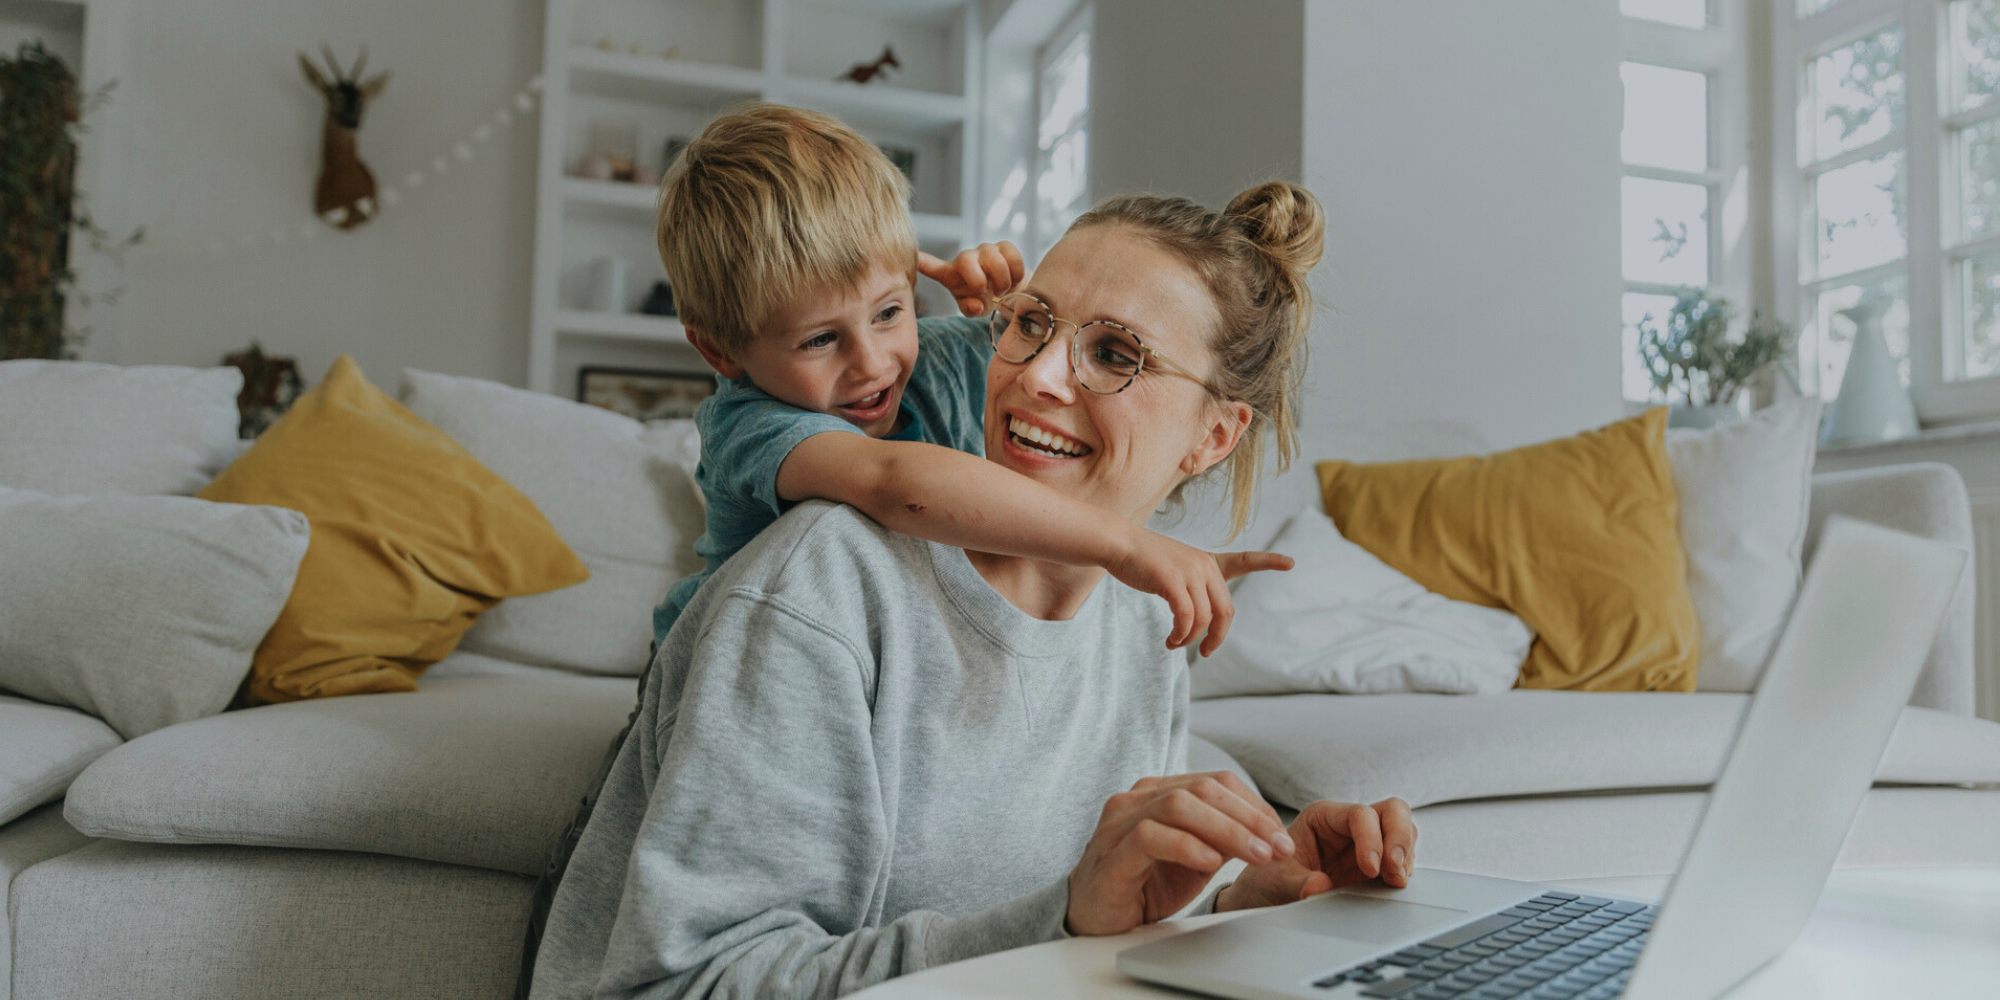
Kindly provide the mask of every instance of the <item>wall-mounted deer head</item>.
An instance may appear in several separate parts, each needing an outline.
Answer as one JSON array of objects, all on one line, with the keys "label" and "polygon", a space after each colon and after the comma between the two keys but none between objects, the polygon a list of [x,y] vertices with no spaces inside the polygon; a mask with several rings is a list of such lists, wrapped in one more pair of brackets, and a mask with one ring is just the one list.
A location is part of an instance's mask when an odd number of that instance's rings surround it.
[{"label": "wall-mounted deer head", "polygon": [[298,54],[305,77],[324,97],[326,108],[324,121],[321,167],[315,190],[314,209],[317,215],[342,229],[352,229],[371,219],[377,210],[375,178],[357,153],[356,136],[367,103],[383,90],[390,76],[387,70],[359,83],[368,56],[364,45],[352,69],[343,73],[330,48],[322,43],[327,72],[324,76],[304,52]]}]

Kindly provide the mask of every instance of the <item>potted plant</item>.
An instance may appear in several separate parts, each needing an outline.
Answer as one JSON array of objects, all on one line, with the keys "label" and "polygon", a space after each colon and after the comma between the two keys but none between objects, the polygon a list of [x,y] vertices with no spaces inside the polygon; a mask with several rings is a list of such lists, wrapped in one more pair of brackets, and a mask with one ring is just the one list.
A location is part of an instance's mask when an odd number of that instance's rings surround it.
[{"label": "potted plant", "polygon": [[13,58],[0,57],[0,359],[69,357],[85,332],[65,326],[65,307],[72,299],[84,306],[91,298],[76,288],[76,276],[69,266],[71,233],[85,237],[91,249],[115,253],[139,241],[143,230],[116,242],[90,219],[74,186],[76,140],[83,114],[107,97],[104,91],[81,95],[73,71],[36,41],[23,43]]},{"label": "potted plant", "polygon": [[1638,322],[1639,353],[1653,387],[1673,402],[1670,426],[1704,427],[1741,418],[1735,399],[1752,380],[1791,356],[1793,333],[1789,326],[1756,311],[1740,335],[1731,333],[1739,312],[1725,297],[1692,288],[1682,289],[1663,321],[1649,315]]}]

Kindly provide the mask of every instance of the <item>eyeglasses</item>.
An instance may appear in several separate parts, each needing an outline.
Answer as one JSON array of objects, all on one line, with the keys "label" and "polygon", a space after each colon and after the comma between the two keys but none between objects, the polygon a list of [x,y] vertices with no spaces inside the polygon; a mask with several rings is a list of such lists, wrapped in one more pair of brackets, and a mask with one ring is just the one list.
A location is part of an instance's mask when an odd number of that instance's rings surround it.
[{"label": "eyeglasses", "polygon": [[1023,364],[1035,357],[1055,335],[1058,327],[1065,324],[1076,328],[1070,344],[1070,363],[1080,386],[1103,396],[1117,393],[1130,385],[1152,360],[1195,381],[1218,396],[1224,395],[1202,377],[1154,349],[1145,346],[1135,332],[1111,320],[1097,320],[1082,325],[1055,317],[1047,304],[1027,293],[1015,292],[1000,296],[988,321],[995,353],[1010,363]]}]

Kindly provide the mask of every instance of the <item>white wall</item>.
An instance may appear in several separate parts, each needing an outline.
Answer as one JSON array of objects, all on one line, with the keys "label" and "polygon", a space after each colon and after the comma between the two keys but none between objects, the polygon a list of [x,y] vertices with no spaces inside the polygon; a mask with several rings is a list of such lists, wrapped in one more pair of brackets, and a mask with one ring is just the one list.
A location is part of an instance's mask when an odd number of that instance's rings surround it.
[{"label": "white wall", "polygon": [[1243,188],[1270,179],[1300,179],[1303,0],[1095,0],[1091,73],[1089,171],[1091,197],[1095,200],[1120,193],[1141,192],[1182,195],[1218,209]]},{"label": "white wall", "polygon": [[1327,206],[1329,241],[1317,283],[1329,311],[1318,331],[1309,414],[1313,422],[1437,418],[1473,423],[1495,448],[1567,434],[1621,416],[1618,380],[1620,23],[1616,5],[1598,0],[1366,0],[1310,0],[1306,18],[1304,178]]},{"label": "white wall", "polygon": [[[1258,545],[1291,513],[1316,496],[1312,462],[1333,457],[1379,460],[1503,448],[1568,434],[1619,418],[1619,236],[1620,25],[1617,5],[1599,0],[1305,0],[1301,179],[1326,205],[1328,247],[1314,280],[1321,311],[1312,336],[1299,465],[1266,490],[1258,523],[1242,541]],[[1212,509],[1189,518],[1175,533],[1203,543],[1219,538],[1224,519]],[[1227,75],[1239,67],[1225,60],[1198,72]],[[1091,155],[1126,159],[1099,146]]]},{"label": "white wall", "polygon": [[[527,115],[480,147],[478,159],[408,194],[401,206],[353,232],[326,231],[312,244],[297,241],[297,226],[309,212],[318,167],[323,101],[302,78],[295,52],[329,42],[346,62],[367,42],[371,68],[394,72],[385,93],[368,108],[360,136],[361,154],[382,182],[423,166],[500,107],[540,65],[542,4],[533,0],[342,0],[177,0],[130,5],[131,64],[115,92],[131,125],[122,223],[147,226],[147,242],[127,257],[116,343],[92,343],[85,356],[126,363],[212,364],[255,338],[273,353],[295,355],[314,381],[339,353],[351,353],[376,382],[391,388],[404,365],[521,383],[525,376],[528,298],[533,231],[535,121]],[[238,250],[234,241],[281,227],[293,237],[283,246]],[[232,244],[220,260],[207,251],[212,239]]]}]

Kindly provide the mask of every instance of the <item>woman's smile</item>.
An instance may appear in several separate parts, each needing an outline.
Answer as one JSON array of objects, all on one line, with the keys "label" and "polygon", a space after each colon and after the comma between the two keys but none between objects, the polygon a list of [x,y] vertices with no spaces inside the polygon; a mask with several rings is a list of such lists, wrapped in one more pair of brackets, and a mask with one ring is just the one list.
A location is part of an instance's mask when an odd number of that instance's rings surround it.
[{"label": "woman's smile", "polygon": [[1010,412],[1008,416],[1008,443],[1033,455],[1055,460],[1079,458],[1090,454],[1095,450],[1081,441],[1021,414]]}]

